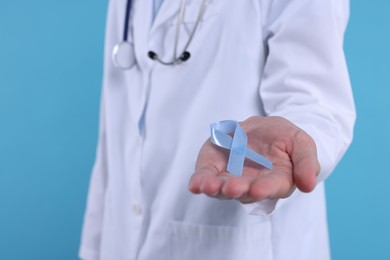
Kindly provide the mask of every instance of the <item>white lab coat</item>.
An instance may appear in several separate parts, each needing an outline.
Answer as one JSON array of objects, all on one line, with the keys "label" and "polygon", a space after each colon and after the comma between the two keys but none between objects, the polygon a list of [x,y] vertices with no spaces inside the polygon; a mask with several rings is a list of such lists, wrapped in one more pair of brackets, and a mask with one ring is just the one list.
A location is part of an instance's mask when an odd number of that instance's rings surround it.
[{"label": "white lab coat", "polygon": [[[109,7],[106,40],[104,79],[102,97],[100,135],[95,166],[92,174],[79,257],[85,259],[122,260],[126,259],[155,260],[193,260],[197,259],[250,260],[327,260],[329,255],[323,180],[330,174],[351,142],[355,111],[343,50],[343,36],[348,18],[348,1],[344,0],[211,0],[204,17],[189,48],[192,57],[185,63],[175,66],[162,66],[147,57],[148,50],[156,51],[163,59],[170,59],[173,52],[176,18],[180,2],[176,0],[165,0],[152,24],[152,1],[140,0],[133,1],[131,40],[134,45],[137,64],[129,71],[116,70],[111,61],[111,52],[114,45],[121,40],[126,0],[110,0]],[[209,136],[209,125],[214,122],[229,119],[240,121],[254,115],[277,115],[285,117],[309,133],[315,140],[322,169],[317,187],[312,193],[306,194],[296,191],[288,199],[263,201],[244,207],[237,201],[223,201],[192,194],[187,189],[199,148]],[[188,0],[179,48],[185,44],[196,20],[201,0]]]}]

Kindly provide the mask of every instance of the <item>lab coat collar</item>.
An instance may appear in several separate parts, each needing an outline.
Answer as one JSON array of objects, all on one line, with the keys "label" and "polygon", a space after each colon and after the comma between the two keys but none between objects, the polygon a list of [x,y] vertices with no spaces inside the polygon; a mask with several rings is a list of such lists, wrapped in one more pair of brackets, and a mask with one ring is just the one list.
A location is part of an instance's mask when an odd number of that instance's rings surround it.
[{"label": "lab coat collar", "polygon": [[[171,19],[176,17],[178,12],[179,12],[180,6],[180,0],[164,0],[158,12],[157,13],[152,25],[151,30],[152,33],[157,28],[162,24],[166,23],[166,21],[171,20]],[[186,6],[190,1],[191,0],[187,0]]]}]

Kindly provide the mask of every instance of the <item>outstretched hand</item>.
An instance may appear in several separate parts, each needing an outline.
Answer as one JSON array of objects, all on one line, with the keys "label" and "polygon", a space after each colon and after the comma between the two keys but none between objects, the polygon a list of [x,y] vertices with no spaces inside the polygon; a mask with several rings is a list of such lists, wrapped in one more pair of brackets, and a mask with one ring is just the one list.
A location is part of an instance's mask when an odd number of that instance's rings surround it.
[{"label": "outstretched hand", "polygon": [[236,199],[244,203],[249,203],[265,199],[286,198],[294,191],[295,187],[304,192],[309,192],[314,189],[320,168],[317,158],[316,145],[310,136],[302,130],[287,120],[280,117],[264,117],[256,116],[239,123],[248,136],[248,147],[273,161],[273,169],[269,170],[247,159],[244,164],[242,176],[236,177],[226,171],[229,151],[212,144],[210,140],[206,141],[199,153],[194,173],[189,184],[189,190],[196,194],[202,194],[221,199]]}]

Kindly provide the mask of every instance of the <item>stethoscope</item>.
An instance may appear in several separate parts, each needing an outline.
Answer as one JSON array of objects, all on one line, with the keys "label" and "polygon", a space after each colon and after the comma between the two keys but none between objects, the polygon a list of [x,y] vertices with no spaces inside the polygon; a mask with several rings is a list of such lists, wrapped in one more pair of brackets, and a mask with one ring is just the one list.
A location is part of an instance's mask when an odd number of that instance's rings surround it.
[{"label": "stethoscope", "polygon": [[[181,0],[180,7],[176,29],[174,45],[174,53],[172,59],[169,61],[165,61],[160,58],[156,52],[152,51],[148,51],[148,57],[153,60],[157,61],[164,65],[174,65],[179,64],[188,60],[191,56],[190,52],[188,52],[188,48],[192,41],[194,37],[196,31],[205,12],[208,0],[203,0],[200,9],[195,25],[180,55],[177,55],[178,45],[179,40],[180,36],[180,28],[183,22],[186,4],[186,0]],[[128,41],[128,37],[129,25],[131,10],[131,0],[127,0],[124,26],[123,35],[122,41],[116,44],[113,49],[112,54],[112,59],[113,63],[116,67],[120,69],[125,70],[129,69],[134,66],[135,62],[135,58],[134,47],[132,43]]]}]

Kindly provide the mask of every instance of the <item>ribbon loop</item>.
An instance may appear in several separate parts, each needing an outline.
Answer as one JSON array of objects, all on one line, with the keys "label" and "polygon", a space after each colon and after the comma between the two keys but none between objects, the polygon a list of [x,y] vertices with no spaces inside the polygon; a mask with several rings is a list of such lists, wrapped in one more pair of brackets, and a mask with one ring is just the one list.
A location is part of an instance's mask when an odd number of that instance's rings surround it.
[{"label": "ribbon loop", "polygon": [[[228,162],[227,167],[227,171],[236,176],[241,176],[245,158],[247,158],[268,169],[272,170],[272,162],[264,156],[259,154],[247,147],[247,135],[241,127],[238,122],[230,120],[226,120],[215,123],[210,125],[211,133],[211,142],[216,145],[223,148],[230,150]],[[233,134],[233,137],[229,136]]]}]

